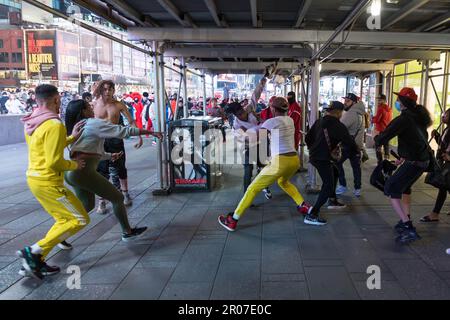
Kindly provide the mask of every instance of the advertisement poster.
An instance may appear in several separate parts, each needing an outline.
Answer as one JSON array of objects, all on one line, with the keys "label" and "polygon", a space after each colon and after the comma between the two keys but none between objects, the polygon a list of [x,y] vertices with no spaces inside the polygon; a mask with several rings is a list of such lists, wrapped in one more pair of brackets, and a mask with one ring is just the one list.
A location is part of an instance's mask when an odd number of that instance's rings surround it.
[{"label": "advertisement poster", "polygon": [[28,79],[39,80],[57,80],[58,78],[56,47],[56,30],[27,30],[25,33],[26,50],[28,58],[27,61]]},{"label": "advertisement poster", "polygon": [[57,31],[57,41],[58,63],[58,68],[59,80],[72,81],[80,81],[80,68],[78,35],[76,34],[61,31]]}]

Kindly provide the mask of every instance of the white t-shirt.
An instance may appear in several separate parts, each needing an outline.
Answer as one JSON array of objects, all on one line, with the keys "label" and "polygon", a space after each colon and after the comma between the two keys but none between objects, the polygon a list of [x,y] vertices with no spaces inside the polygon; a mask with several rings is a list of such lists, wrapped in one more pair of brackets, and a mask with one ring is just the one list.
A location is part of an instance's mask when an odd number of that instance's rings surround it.
[{"label": "white t-shirt", "polygon": [[270,141],[271,151],[271,156],[273,157],[277,155],[282,154],[293,152],[296,152],[294,145],[296,144],[294,139],[295,133],[295,128],[293,120],[288,116],[279,116],[267,120],[263,123],[261,127],[270,131],[271,137]]}]

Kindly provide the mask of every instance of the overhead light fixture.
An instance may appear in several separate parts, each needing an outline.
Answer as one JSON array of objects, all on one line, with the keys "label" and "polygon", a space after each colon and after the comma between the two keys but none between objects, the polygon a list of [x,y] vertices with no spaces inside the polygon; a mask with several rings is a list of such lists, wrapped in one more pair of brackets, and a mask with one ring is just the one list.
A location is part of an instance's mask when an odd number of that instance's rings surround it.
[{"label": "overhead light fixture", "polygon": [[371,15],[374,16],[379,16],[381,12],[381,0],[372,0],[371,9]]},{"label": "overhead light fixture", "polygon": [[399,0],[386,0],[387,3],[392,4],[398,4],[399,2]]}]

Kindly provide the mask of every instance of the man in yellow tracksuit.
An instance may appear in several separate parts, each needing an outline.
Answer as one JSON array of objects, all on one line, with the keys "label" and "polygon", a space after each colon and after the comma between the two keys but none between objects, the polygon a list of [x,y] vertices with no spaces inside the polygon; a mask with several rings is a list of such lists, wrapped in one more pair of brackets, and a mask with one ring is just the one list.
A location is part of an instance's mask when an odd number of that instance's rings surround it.
[{"label": "man in yellow tracksuit", "polygon": [[60,268],[47,265],[44,261],[49,252],[58,244],[79,231],[90,222],[89,216],[78,198],[68,189],[64,185],[64,171],[80,169],[85,165],[84,161],[72,161],[64,159],[64,147],[73,142],[80,136],[82,129],[82,123],[78,124],[76,129],[70,137],[66,137],[66,130],[59,118],[60,98],[57,88],[51,85],[43,84],[36,87],[36,98],[38,106],[32,113],[22,119],[25,126],[25,138],[28,146],[29,156],[28,169],[26,173],[28,186],[33,194],[45,210],[55,219],[55,223],[43,239],[31,246],[18,251],[17,255],[23,259],[23,267],[27,273],[36,278],[42,279],[44,276],[59,273]]}]

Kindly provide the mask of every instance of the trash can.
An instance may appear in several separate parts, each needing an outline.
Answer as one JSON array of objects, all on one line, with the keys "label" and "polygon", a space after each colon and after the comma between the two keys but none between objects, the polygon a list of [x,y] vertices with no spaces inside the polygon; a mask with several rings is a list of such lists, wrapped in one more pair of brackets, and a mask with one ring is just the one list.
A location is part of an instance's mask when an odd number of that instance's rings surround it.
[{"label": "trash can", "polygon": [[195,191],[212,191],[216,186],[221,175],[219,158],[219,143],[221,140],[221,129],[224,121],[220,118],[215,118],[207,116],[196,116],[173,121],[169,125],[169,143],[171,186],[172,192]]}]

